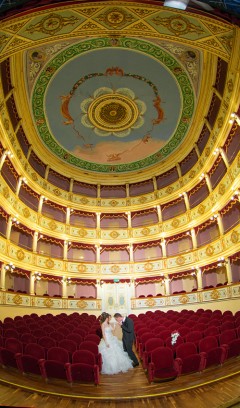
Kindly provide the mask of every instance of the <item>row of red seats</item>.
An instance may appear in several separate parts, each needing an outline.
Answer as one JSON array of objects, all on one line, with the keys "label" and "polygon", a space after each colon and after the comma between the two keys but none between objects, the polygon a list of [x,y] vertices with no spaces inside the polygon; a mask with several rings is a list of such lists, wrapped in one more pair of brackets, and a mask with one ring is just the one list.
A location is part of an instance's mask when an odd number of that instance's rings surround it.
[{"label": "row of red seats", "polygon": [[34,343],[30,343],[25,346],[25,350],[23,352],[23,346],[19,340],[15,339],[7,339],[4,348],[0,348],[0,363],[4,366],[8,366],[18,368],[21,373],[30,373],[42,376],[46,381],[50,378],[54,378],[65,379],[71,383],[78,380],[95,382],[94,383],[99,385],[99,373],[101,372],[102,364],[101,354],[99,353],[97,344],[89,341],[83,342],[79,345],[79,349],[72,352],[62,347],[52,347],[48,349],[46,354],[45,349],[40,344]]}]

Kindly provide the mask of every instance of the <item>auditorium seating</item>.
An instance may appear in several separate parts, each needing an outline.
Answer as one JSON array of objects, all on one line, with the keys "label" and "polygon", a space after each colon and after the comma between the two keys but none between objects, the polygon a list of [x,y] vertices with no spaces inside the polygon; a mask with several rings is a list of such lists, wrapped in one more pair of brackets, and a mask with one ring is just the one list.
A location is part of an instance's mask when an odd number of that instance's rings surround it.
[{"label": "auditorium seating", "polygon": [[181,369],[181,361],[178,359],[174,359],[173,353],[171,349],[167,347],[159,347],[152,351],[151,356],[151,360],[148,366],[148,379],[150,384],[155,380],[162,380],[164,381],[173,379],[180,375]]},{"label": "auditorium seating", "polygon": [[99,366],[95,362],[95,358],[94,354],[90,351],[86,350],[78,350],[73,353],[72,359],[72,363],[66,363],[66,369],[67,381],[71,384],[76,381],[87,382],[92,382],[96,385],[98,385],[100,381],[99,376]]}]

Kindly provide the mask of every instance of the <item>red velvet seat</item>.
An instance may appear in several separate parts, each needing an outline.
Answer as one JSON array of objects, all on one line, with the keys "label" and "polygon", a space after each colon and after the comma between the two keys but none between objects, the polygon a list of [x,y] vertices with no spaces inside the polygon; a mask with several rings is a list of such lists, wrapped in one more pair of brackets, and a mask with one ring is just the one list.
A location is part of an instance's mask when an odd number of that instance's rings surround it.
[{"label": "red velvet seat", "polygon": [[72,360],[72,364],[68,363],[66,365],[66,373],[68,382],[72,383],[76,381],[87,382],[92,382],[96,385],[98,385],[100,381],[99,376],[99,366],[95,362],[95,358],[94,354],[87,350],[78,350],[73,353]]},{"label": "red velvet seat", "polygon": [[215,336],[217,339],[219,336],[219,327],[215,326],[210,327],[212,326],[208,327],[205,331],[204,329],[204,337],[213,336]]},{"label": "red velvet seat", "polygon": [[81,328],[79,328],[72,331],[72,333],[76,334],[81,335],[83,339],[85,338],[88,333],[88,331]]},{"label": "red velvet seat", "polygon": [[17,368],[17,364],[16,362],[15,355],[18,353],[22,353],[23,351],[23,346],[21,342],[17,339],[13,338],[8,338],[6,339],[5,340],[5,346],[2,348],[0,348],[0,363],[4,366],[9,366]]},{"label": "red velvet seat", "polygon": [[183,374],[187,374],[193,372],[197,372],[201,371],[205,368],[206,362],[206,357],[204,353],[198,353],[197,348],[197,347],[194,343],[190,342],[186,342],[176,347],[176,358],[180,358],[182,362],[181,366],[181,370],[180,373]]},{"label": "red velvet seat", "polygon": [[219,347],[217,338],[214,336],[209,336],[205,337],[199,341],[199,351],[201,352],[205,352],[206,356],[206,368],[210,367],[209,366],[222,364],[225,360],[227,356],[227,348],[222,346],[220,346]]},{"label": "red velvet seat", "polygon": [[158,338],[154,338],[147,340],[145,344],[145,349],[142,356],[142,360],[143,368],[146,370],[150,362],[150,356],[153,350],[154,350],[159,347],[163,347],[164,346],[164,342],[162,339]]},{"label": "red velvet seat", "polygon": [[44,359],[45,357],[45,351],[43,347],[36,343],[28,343],[30,344],[26,344],[24,354],[18,353],[16,354],[16,358],[18,369],[23,373],[31,373],[39,375],[41,374],[40,369],[38,362],[40,359]]},{"label": "red velvet seat", "polygon": [[220,329],[221,333],[225,331],[230,329],[234,329],[235,328],[234,321],[227,321],[223,323],[222,324],[220,327]]},{"label": "red velvet seat", "polygon": [[91,352],[95,355],[95,363],[99,366],[99,370],[101,373],[102,367],[102,356],[100,352],[99,354],[98,346],[96,343],[89,341],[83,341],[79,346],[79,350],[87,350]]},{"label": "red velvet seat", "polygon": [[95,342],[97,345],[99,344],[101,340],[99,336],[96,334],[88,334],[85,338],[86,341],[89,341],[87,340]]},{"label": "red velvet seat", "polygon": [[53,347],[48,350],[47,355],[47,360],[43,359],[39,359],[39,364],[42,377],[43,377],[47,382],[48,378],[53,378],[66,379],[66,371],[65,367],[66,363],[69,363],[69,355],[68,351],[62,348],[58,347]]},{"label": "red velvet seat", "polygon": [[50,336],[49,337],[55,340],[56,342],[56,346],[58,343],[58,342],[65,338],[64,334],[59,331],[54,331],[48,335]]},{"label": "red velvet seat", "polygon": [[182,337],[185,337],[190,331],[189,327],[185,326],[185,323],[183,326],[177,329],[177,330]]},{"label": "red velvet seat", "polygon": [[70,358],[71,361],[72,355],[78,348],[78,347],[77,343],[72,340],[68,339],[64,339],[60,341],[59,340],[58,346],[65,349],[69,352]]},{"label": "red velvet seat", "polygon": [[82,342],[83,341],[83,337],[80,335],[73,333],[69,334],[68,334],[66,338],[72,340],[78,344],[78,349],[79,347],[79,346]]},{"label": "red velvet seat", "polygon": [[155,334],[155,338],[157,336],[159,338],[163,339],[164,341],[169,337],[171,336],[172,330],[167,329],[166,331],[166,329],[161,332],[157,334]]},{"label": "red velvet seat", "polygon": [[43,336],[38,339],[38,344],[41,346],[45,349],[45,353],[47,356],[47,350],[53,347],[57,346],[56,341],[52,338],[47,336]]},{"label": "red velvet seat", "polygon": [[139,357],[142,358],[143,353],[145,349],[145,345],[146,341],[152,338],[153,338],[153,333],[151,332],[145,332],[140,336],[139,337],[139,344],[138,349]]},{"label": "red velvet seat", "polygon": [[32,343],[37,343],[37,339],[30,333],[23,333],[20,338],[21,343],[22,341],[23,347],[24,352],[25,350],[25,348],[27,344]]},{"label": "red velvet seat", "polygon": [[189,333],[185,336],[185,341],[188,342],[192,342],[196,344],[197,347],[200,340],[203,336],[203,332],[197,331],[193,331]]},{"label": "red velvet seat", "polygon": [[234,329],[230,329],[223,332],[219,337],[219,341],[220,345],[227,345],[228,348],[227,357],[228,358],[234,357],[240,355],[240,339],[238,338],[237,337],[236,332]]},{"label": "red velvet seat", "polygon": [[36,329],[32,331],[31,331],[34,336],[38,339],[41,337],[44,337],[46,333],[41,329]]},{"label": "red velvet seat", "polygon": [[149,383],[153,382],[157,380],[163,380],[161,381],[171,380],[175,378],[180,374],[181,366],[181,360],[174,360],[173,354],[172,350],[167,347],[160,347],[152,351],[151,356],[151,360],[148,366],[148,377]]},{"label": "red velvet seat", "polygon": [[19,337],[19,332],[18,334],[17,330],[13,329],[8,328],[10,329],[4,329],[4,337],[7,338],[13,338],[18,339]]}]

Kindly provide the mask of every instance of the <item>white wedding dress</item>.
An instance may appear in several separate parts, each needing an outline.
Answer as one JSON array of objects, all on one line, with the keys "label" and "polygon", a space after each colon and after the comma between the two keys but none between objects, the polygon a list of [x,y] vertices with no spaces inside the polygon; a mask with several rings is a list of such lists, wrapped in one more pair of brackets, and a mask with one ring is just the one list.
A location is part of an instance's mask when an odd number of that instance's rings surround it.
[{"label": "white wedding dress", "polygon": [[112,327],[108,325],[105,329],[105,336],[109,347],[107,347],[103,338],[99,345],[99,351],[102,355],[102,374],[116,374],[120,372],[126,372],[132,368],[132,363],[126,351],[124,353],[122,341],[120,341],[117,337],[112,334]]}]

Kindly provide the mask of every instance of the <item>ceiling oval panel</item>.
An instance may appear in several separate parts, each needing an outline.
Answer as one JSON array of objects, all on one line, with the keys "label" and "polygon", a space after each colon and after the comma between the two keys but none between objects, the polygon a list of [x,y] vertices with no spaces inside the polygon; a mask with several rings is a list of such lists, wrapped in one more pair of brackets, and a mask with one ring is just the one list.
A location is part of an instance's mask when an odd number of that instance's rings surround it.
[{"label": "ceiling oval panel", "polygon": [[[196,101],[196,88],[186,67],[186,60],[194,62],[197,54],[193,51],[179,50],[178,56],[157,44],[139,39],[123,38],[118,39],[118,46],[113,46],[110,38],[84,40],[63,49],[47,62],[37,76],[32,92],[32,110],[38,136],[46,147],[56,156],[64,162],[83,170],[102,173],[114,172],[119,173],[130,172],[147,168],[164,160],[179,147],[187,135],[195,109]],[[34,57],[43,58],[40,50]]]}]

